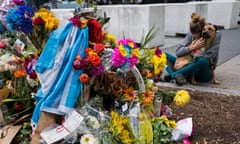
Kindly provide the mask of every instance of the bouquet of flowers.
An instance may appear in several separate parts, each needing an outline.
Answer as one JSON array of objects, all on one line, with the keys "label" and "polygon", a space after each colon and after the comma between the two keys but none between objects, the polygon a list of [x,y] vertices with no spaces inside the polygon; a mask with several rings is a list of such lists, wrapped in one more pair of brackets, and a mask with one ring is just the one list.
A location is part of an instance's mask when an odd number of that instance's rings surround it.
[{"label": "bouquet of flowers", "polygon": [[44,8],[39,9],[36,13],[35,13],[31,7],[25,6],[16,6],[8,12],[8,14],[6,17],[6,21],[10,31],[11,32],[18,36],[21,40],[25,42],[25,44],[33,50],[37,51],[40,54],[45,45],[46,41],[47,40],[50,33],[57,28],[59,24],[59,20],[53,15],[53,13],[48,10]]},{"label": "bouquet of flowers", "polygon": [[4,33],[3,37],[0,41],[0,66],[1,76],[0,78],[3,82],[3,86],[1,90],[1,96],[3,92],[4,94],[2,102],[8,109],[6,114],[4,114],[6,123],[11,122],[23,115],[31,113],[33,109],[34,105],[34,101],[33,97],[37,90],[39,82],[37,75],[35,71],[35,66],[47,39],[51,32],[58,27],[59,21],[51,12],[45,9],[41,9],[35,13],[32,8],[24,5],[25,4],[18,4],[18,5],[9,10],[6,16],[6,22],[8,30]]}]

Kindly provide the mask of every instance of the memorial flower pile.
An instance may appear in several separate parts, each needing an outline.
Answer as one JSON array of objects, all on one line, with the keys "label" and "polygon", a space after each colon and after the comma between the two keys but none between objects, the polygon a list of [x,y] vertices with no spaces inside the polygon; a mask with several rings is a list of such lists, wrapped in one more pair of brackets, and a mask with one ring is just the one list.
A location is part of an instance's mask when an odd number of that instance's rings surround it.
[{"label": "memorial flower pile", "polygon": [[[46,94],[40,96],[53,97],[53,101],[47,103],[56,102],[55,93],[61,99],[61,94],[67,92],[81,101],[81,105],[76,104],[70,109],[76,109],[83,118],[80,125],[65,138],[61,141],[67,143],[96,144],[98,143],[111,144],[119,143],[124,144],[162,144],[171,142],[171,133],[176,127],[176,122],[171,119],[170,104],[174,103],[177,106],[185,106],[190,100],[190,96],[188,92],[183,90],[176,91],[165,91],[155,84],[160,78],[166,66],[167,62],[166,54],[158,47],[147,49],[145,47],[147,42],[140,44],[130,38],[126,38],[118,40],[115,36],[102,30],[102,25],[96,18],[92,17],[92,11],[75,13],[73,17],[69,19],[69,37],[73,36],[70,30],[83,33],[74,36],[74,40],[64,47],[67,53],[61,52],[62,49],[57,49],[59,53],[53,53],[57,56],[62,56],[64,60],[58,59],[62,63],[54,67],[55,61],[52,61],[54,66],[46,64],[51,72],[52,78],[55,78],[54,71],[60,67],[58,74],[62,81],[57,84],[62,85],[57,89],[54,82],[58,80],[58,77],[51,84],[53,85]],[[34,103],[32,96],[39,88],[39,83],[36,65],[41,59],[41,53],[44,54],[45,45],[54,30],[58,30],[59,21],[50,10],[42,8],[34,12],[30,7],[22,6],[18,6],[10,10],[6,18],[10,32],[7,38],[0,41],[0,50],[3,54],[0,59],[0,70],[9,72],[10,78],[3,83],[11,89],[11,97],[6,96],[3,102],[10,102],[14,101],[13,109],[19,112],[28,108],[32,110]],[[71,76],[60,73],[67,67],[66,74],[68,71]],[[75,43],[76,46],[73,54],[69,51]],[[81,39],[79,46],[76,41],[79,37],[85,35]],[[146,40],[150,41],[152,37],[148,32]],[[46,95],[55,89],[58,90],[51,95]],[[62,41],[65,45],[66,39],[71,41],[71,39],[63,38]],[[36,105],[44,103],[45,98]],[[93,110],[95,114],[89,113],[89,109]],[[63,45],[60,42],[56,49]],[[65,89],[66,84],[70,87]],[[77,2],[82,4],[82,0]],[[63,89],[62,93],[57,93]],[[5,65],[1,67],[2,62]],[[64,124],[61,125],[64,130]],[[75,95],[76,91],[80,92]],[[69,122],[73,120],[65,120]],[[44,105],[39,105],[39,108]],[[71,87],[72,85],[76,90]]]}]

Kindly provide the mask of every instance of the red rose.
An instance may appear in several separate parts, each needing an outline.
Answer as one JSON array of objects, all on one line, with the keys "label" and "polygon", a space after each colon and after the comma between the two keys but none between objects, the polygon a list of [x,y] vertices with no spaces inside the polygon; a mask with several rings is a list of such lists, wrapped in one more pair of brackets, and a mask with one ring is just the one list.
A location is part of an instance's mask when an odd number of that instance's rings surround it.
[{"label": "red rose", "polygon": [[45,25],[45,22],[42,17],[38,17],[33,20],[33,25],[37,26],[40,25]]},{"label": "red rose", "polygon": [[29,76],[29,78],[35,80],[37,77],[37,73],[34,71],[32,71]]},{"label": "red rose", "polygon": [[97,52],[103,52],[103,51],[105,47],[103,44],[95,44],[94,46],[94,50]]},{"label": "red rose", "polygon": [[81,27],[82,24],[79,17],[77,16],[73,16],[75,17],[70,18],[70,20],[74,26]]},{"label": "red rose", "polygon": [[92,42],[98,43],[102,43],[103,39],[102,27],[101,25],[97,20],[93,19],[89,19],[87,24],[89,28],[89,40]]}]

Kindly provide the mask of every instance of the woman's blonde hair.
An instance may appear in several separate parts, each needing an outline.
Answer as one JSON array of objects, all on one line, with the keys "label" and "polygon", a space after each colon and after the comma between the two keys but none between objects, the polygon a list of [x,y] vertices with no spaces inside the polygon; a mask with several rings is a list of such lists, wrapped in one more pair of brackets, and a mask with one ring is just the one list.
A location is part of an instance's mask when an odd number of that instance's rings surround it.
[{"label": "woman's blonde hair", "polygon": [[205,24],[205,18],[201,16],[194,12],[194,14],[193,12],[191,16],[190,27],[190,32],[194,34],[195,33],[201,33],[203,28]]}]

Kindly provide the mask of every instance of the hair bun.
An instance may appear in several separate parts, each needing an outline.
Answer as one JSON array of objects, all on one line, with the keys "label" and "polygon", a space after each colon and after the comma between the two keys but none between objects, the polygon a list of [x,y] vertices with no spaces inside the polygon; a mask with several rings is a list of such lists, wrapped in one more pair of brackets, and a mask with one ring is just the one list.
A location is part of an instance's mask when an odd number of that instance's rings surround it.
[{"label": "hair bun", "polygon": [[205,18],[201,16],[194,12],[191,14],[191,19],[190,23],[200,23],[202,27],[203,25],[204,27],[205,22]]}]

